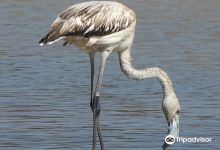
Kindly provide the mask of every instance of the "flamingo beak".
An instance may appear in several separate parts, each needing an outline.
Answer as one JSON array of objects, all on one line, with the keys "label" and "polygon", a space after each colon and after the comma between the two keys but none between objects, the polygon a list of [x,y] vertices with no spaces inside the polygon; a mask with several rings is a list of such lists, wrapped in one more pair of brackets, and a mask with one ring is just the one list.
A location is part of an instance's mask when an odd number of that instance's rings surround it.
[{"label": "flamingo beak", "polygon": [[177,113],[170,121],[168,125],[169,125],[168,128],[168,135],[171,135],[175,137],[178,137],[179,133],[179,114]]},{"label": "flamingo beak", "polygon": [[[167,137],[171,137],[174,138],[173,140],[175,141],[175,138],[178,137],[179,133],[179,110],[175,115],[168,123],[168,131],[167,135],[165,139],[166,140]],[[170,144],[165,141],[164,141],[163,147],[162,145],[163,150],[166,150],[169,146]]]}]

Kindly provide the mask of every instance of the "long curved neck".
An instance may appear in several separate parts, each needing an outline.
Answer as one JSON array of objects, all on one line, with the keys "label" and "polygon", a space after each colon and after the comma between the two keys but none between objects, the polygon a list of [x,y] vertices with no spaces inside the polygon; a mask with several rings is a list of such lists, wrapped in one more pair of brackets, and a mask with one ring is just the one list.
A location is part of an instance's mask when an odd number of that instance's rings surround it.
[{"label": "long curved neck", "polygon": [[161,84],[163,90],[164,96],[164,97],[169,96],[169,95],[174,93],[174,92],[173,88],[172,83],[169,77],[164,71],[157,67],[150,68],[146,68],[142,70],[138,70],[133,67],[131,61],[132,60],[131,55],[130,49],[128,49],[118,53],[119,54],[120,66],[123,73],[130,78],[137,80],[141,80],[153,77],[159,80]]}]

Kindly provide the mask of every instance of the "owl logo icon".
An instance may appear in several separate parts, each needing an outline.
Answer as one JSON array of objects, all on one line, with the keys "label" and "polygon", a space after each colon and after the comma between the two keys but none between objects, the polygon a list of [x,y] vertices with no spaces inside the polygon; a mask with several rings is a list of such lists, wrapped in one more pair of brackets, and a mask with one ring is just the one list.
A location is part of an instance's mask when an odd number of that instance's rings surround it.
[{"label": "owl logo icon", "polygon": [[165,142],[170,145],[174,143],[175,141],[175,137],[171,135],[167,135],[165,138]]}]

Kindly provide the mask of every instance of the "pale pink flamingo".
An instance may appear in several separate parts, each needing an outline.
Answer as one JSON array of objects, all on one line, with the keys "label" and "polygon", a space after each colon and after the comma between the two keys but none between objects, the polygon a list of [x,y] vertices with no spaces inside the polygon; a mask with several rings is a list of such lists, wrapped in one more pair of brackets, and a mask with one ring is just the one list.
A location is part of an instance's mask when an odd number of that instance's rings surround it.
[{"label": "pale pink flamingo", "polygon": [[[96,149],[97,130],[98,132],[101,149],[104,150],[104,145],[102,139],[101,130],[99,122],[100,106],[99,101],[101,85],[106,61],[110,54],[114,51],[118,53],[121,69],[127,77],[137,80],[141,80],[153,77],[159,80],[163,90],[163,95],[162,108],[168,123],[168,135],[178,136],[179,132],[179,115],[180,105],[173,88],[172,83],[168,75],[158,67],[148,68],[141,70],[134,69],[131,62],[131,51],[136,23],[136,15],[131,9],[121,3],[109,1],[93,1],[89,2],[85,2],[74,5],[61,12],[57,18],[52,24],[47,34],[39,41],[40,45],[52,44],[61,39],[65,40],[63,45],[72,44],[89,54],[91,66],[91,99],[90,103],[93,113],[93,141],[92,150]],[[95,91],[93,93],[94,67],[94,58],[96,52],[101,52],[101,63]],[[168,146],[165,142],[162,149],[166,149]]]}]

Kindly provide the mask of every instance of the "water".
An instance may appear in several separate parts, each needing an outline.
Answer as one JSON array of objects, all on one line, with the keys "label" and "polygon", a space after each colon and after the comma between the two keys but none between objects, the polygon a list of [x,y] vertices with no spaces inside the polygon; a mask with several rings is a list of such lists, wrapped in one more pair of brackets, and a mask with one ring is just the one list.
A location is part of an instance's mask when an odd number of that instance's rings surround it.
[{"label": "water", "polygon": [[[23,0],[1,0],[0,5],[0,29],[0,139],[0,150],[28,150],[51,149],[73,150],[91,149],[92,129],[92,114],[89,106],[90,80],[89,57],[73,46],[62,47],[61,43],[45,47],[39,47],[37,42],[47,31],[50,24],[56,17],[58,13],[67,7],[79,1],[65,0],[66,1],[50,0],[45,1]],[[158,66],[166,70],[172,79],[181,104],[181,122],[180,136],[187,137],[203,136],[213,138],[212,143],[184,143],[174,144],[170,149],[178,149],[185,150],[194,149],[203,150],[220,148],[220,93],[220,41],[220,2],[216,0],[181,0],[171,1],[167,0],[129,1],[121,0],[125,4],[134,9],[137,15],[137,26],[132,54],[135,67],[140,68],[152,66]],[[101,118],[105,147],[109,150],[127,150],[160,149],[167,130],[167,124],[161,109],[162,92],[157,80],[134,81],[127,78],[120,72],[117,56],[114,52],[108,60],[103,83],[101,102],[102,109]],[[98,54],[96,62],[98,65],[100,56]]]}]

